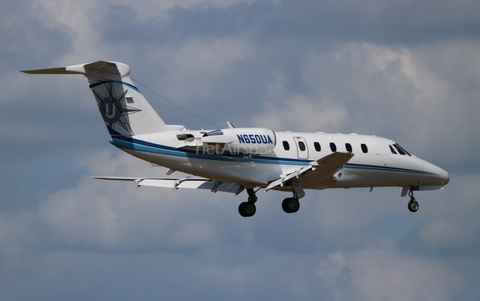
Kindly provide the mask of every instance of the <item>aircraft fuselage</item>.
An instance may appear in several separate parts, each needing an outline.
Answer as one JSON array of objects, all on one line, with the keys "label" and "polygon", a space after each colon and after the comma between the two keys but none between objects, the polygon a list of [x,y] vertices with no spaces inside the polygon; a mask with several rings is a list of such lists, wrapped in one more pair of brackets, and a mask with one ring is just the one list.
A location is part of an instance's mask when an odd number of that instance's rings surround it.
[{"label": "aircraft fuselage", "polygon": [[[397,186],[401,187],[412,186],[429,186],[433,187],[446,185],[450,179],[448,173],[442,169],[403,150],[398,150],[395,142],[389,139],[373,136],[350,134],[307,133],[301,132],[275,132],[276,142],[272,152],[267,154],[231,154],[223,152],[213,145],[208,149],[201,147],[190,149],[182,149],[183,142],[177,139],[177,135],[188,133],[200,137],[205,131],[183,131],[179,132],[167,132],[146,137],[144,141],[141,136],[127,141],[121,137],[111,139],[111,143],[134,156],[158,165],[164,166],[170,169],[209,178],[214,178],[224,182],[234,182],[249,187],[266,187],[271,180],[292,172],[303,166],[307,166],[311,162],[334,152],[349,152],[354,154],[353,158],[328,181],[319,181],[315,179],[302,179],[302,187],[311,189]],[[169,144],[164,143],[169,140]]]}]

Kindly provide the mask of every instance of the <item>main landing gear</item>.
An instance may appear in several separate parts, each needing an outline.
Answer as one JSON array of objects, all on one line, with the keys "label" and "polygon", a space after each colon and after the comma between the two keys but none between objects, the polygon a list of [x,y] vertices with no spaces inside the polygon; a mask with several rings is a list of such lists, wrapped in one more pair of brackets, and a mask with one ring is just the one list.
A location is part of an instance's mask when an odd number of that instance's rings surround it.
[{"label": "main landing gear", "polygon": [[415,198],[414,197],[413,191],[413,187],[411,187],[408,193],[408,195],[410,198],[410,200],[408,204],[408,209],[411,211],[409,212],[414,212],[418,211],[419,207],[419,205]]},{"label": "main landing gear", "polygon": [[300,207],[300,204],[298,199],[295,193],[294,192],[294,197],[289,198],[285,198],[282,203],[282,209],[287,213],[294,213],[298,211]]},{"label": "main landing gear", "polygon": [[[242,217],[252,217],[256,212],[256,208],[255,204],[257,200],[256,194],[253,188],[247,188],[248,198],[248,202],[243,202],[239,205],[238,209],[239,213]],[[293,197],[285,198],[282,203],[282,209],[287,213],[294,213],[298,211],[300,207],[299,197],[295,191],[293,193]]]},{"label": "main landing gear", "polygon": [[246,202],[242,202],[239,206],[238,210],[240,215],[243,217],[249,217],[253,216],[256,212],[256,208],[255,203],[257,199],[255,192],[253,188],[247,188],[248,197],[248,201]]}]

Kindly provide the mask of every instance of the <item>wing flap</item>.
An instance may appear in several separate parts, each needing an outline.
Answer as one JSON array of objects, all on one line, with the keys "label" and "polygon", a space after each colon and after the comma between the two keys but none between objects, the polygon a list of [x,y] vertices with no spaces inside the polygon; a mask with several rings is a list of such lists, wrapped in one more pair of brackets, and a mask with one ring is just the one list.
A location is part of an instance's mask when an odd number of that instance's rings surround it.
[{"label": "wing flap", "polygon": [[266,187],[266,191],[278,186],[283,186],[289,181],[295,178],[299,179],[303,176],[308,172],[312,175],[314,174],[317,179],[322,179],[327,178],[332,176],[340,169],[353,157],[353,153],[347,153],[335,152],[320,159],[315,161],[310,162],[310,164],[299,169],[273,181]]}]

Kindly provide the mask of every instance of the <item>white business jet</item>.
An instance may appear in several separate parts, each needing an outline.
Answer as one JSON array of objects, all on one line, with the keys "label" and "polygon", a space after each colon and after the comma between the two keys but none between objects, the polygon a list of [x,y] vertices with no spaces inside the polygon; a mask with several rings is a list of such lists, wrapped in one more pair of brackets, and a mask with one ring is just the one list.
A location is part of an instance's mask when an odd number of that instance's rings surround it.
[{"label": "white business jet", "polygon": [[[401,195],[411,197],[407,208],[414,213],[420,208],[414,197],[414,191],[440,189],[449,182],[449,174],[444,170],[411,154],[398,144],[391,140],[374,136],[350,134],[307,133],[303,132],[280,132],[264,128],[236,128],[228,121],[228,128],[212,130],[189,130],[179,125],[168,125],[164,123],[130,79],[130,66],[118,62],[99,61],[91,63],[55,68],[21,71],[30,74],[81,74],[86,77],[104,121],[111,136],[110,143],[127,153],[156,165],[168,168],[167,177],[93,177],[106,180],[133,181],[137,186],[201,189],[239,194],[246,189],[248,200],[240,204],[238,210],[242,217],[252,217],[256,211],[257,191],[261,189],[287,191],[293,195],[283,200],[282,207],[286,213],[298,212],[300,205],[299,200],[305,196],[305,189],[348,188],[364,187],[368,188],[393,186],[402,188]],[[196,175],[193,177],[169,177],[175,171]]]}]

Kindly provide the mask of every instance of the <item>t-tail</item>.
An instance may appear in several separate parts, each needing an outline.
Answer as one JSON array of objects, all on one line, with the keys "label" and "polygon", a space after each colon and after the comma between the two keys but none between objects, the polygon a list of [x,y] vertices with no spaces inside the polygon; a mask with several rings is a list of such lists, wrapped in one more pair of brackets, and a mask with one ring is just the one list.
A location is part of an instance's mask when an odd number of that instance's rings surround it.
[{"label": "t-tail", "polygon": [[21,72],[32,74],[81,74],[85,76],[92,91],[102,117],[109,131],[110,135],[115,136],[121,135],[129,137],[139,135],[149,134],[177,129],[181,128],[181,126],[172,126],[166,125],[151,106],[133,83],[130,77],[130,67],[124,63],[105,61],[98,61],[90,63],[75,65],[65,67],[33,70],[26,70]]}]

